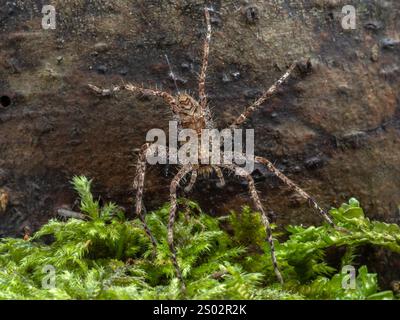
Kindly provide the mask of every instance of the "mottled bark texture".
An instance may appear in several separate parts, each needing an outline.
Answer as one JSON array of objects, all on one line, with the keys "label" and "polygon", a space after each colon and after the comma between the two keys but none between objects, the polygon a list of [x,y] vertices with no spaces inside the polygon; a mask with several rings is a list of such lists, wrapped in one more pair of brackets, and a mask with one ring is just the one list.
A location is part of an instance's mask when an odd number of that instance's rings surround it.
[{"label": "mottled bark texture", "polygon": [[[110,88],[125,81],[175,91],[164,56],[168,55],[176,73],[179,88],[196,92],[205,26],[203,15],[204,1],[86,0],[10,1],[0,0],[0,189],[8,194],[8,205],[0,214],[0,235],[19,235],[26,226],[34,229],[55,215],[59,206],[74,209],[75,196],[68,181],[75,174],[83,174],[95,179],[96,195],[105,200],[114,199],[133,216],[134,195],[132,186],[138,149],[144,144],[146,132],[152,128],[168,128],[169,108],[161,99],[136,96],[128,92],[117,93],[115,97],[99,97],[86,87],[88,83]],[[400,115],[399,111],[400,59],[400,1],[272,0],[268,1],[213,1],[213,7],[220,13],[212,15],[213,32],[207,82],[208,99],[219,127],[224,128],[281,75],[293,61],[311,59],[311,67],[304,64],[304,74],[293,77],[281,91],[246,123],[246,127],[255,129],[257,155],[267,158],[314,197],[323,206],[338,205],[353,195],[360,200],[369,216],[392,222],[399,222],[400,186]],[[319,219],[303,200],[265,170],[258,168],[254,174],[262,201],[275,212],[274,221],[280,225],[291,223],[321,223]],[[212,214],[222,214],[250,203],[245,185],[229,183],[224,189],[215,188],[216,176],[196,185],[191,196]],[[155,167],[146,175],[145,202],[147,210],[157,207],[169,199],[169,184],[177,168]],[[42,4],[53,4],[58,12],[56,30],[42,30]],[[342,30],[342,6],[352,3],[358,12],[356,30]]]}]

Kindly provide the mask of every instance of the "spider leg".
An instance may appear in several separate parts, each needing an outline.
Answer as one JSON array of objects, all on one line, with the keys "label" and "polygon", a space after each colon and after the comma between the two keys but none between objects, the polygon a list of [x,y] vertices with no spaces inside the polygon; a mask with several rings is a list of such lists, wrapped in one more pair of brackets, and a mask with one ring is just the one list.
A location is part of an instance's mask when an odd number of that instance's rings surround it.
[{"label": "spider leg", "polygon": [[263,95],[251,105],[245,109],[245,110],[229,127],[233,129],[244,123],[251,115],[254,111],[258,109],[263,103],[274,95],[277,91],[280,86],[287,80],[294,70],[297,64],[293,63],[282,77],[278,80],[266,91],[265,91]]},{"label": "spider leg", "polygon": [[124,87],[116,86],[111,89],[106,89],[100,88],[91,84],[88,84],[88,87],[97,94],[104,96],[110,96],[115,93],[121,91],[122,88]]},{"label": "spider leg", "polygon": [[191,174],[191,178],[189,184],[185,187],[184,191],[187,193],[191,192],[191,191],[197,180],[198,174],[197,170],[193,170]]},{"label": "spider leg", "polygon": [[255,161],[262,164],[266,166],[268,170],[275,174],[278,178],[282,181],[294,191],[296,192],[310,203],[319,213],[331,226],[335,227],[334,223],[325,210],[321,208],[315,200],[306,192],[302,189],[295,183],[275,167],[268,159],[260,157],[255,157]]},{"label": "spider leg", "polygon": [[210,48],[211,34],[211,26],[209,9],[205,7],[204,12],[205,10],[205,18],[207,27],[207,31],[206,36],[203,47],[203,54],[201,71],[199,77],[199,100],[201,108],[204,110],[206,109],[207,99],[206,95],[205,88],[206,73],[208,65],[208,60]]},{"label": "spider leg", "polygon": [[212,166],[216,174],[219,179],[219,183],[218,181],[217,186],[219,188],[221,188],[225,186],[225,180],[221,169],[217,166]]},{"label": "spider leg", "polygon": [[128,91],[135,92],[143,93],[141,94],[155,96],[163,98],[163,99],[171,108],[174,113],[178,113],[180,109],[179,108],[177,103],[174,97],[170,94],[166,92],[157,90],[149,89],[138,86],[132,84],[128,84],[123,87]]},{"label": "spider leg", "polygon": [[121,91],[124,89],[128,91],[141,93],[144,95],[148,95],[160,97],[169,105],[174,113],[178,113],[180,109],[179,108],[177,103],[174,97],[169,93],[158,90],[149,89],[138,86],[132,84],[128,84],[121,86],[116,86],[111,89],[105,89],[89,84],[88,83],[89,88],[97,94],[104,96],[110,96],[117,92]]},{"label": "spider leg", "polygon": [[145,231],[147,235],[150,239],[154,248],[156,249],[157,243],[149,228],[146,223],[143,213],[143,198],[144,184],[146,168],[146,153],[150,146],[151,145],[147,143],[142,146],[139,156],[137,167],[137,172],[134,181],[133,186],[136,191],[136,205],[135,209],[136,215],[142,223]]},{"label": "spider leg", "polygon": [[275,274],[279,282],[283,285],[283,279],[278,267],[275,250],[275,246],[273,240],[272,229],[266,212],[261,202],[256,189],[255,185],[254,180],[250,174],[245,170],[235,165],[224,165],[224,167],[234,172],[240,176],[246,178],[248,184],[250,196],[254,203],[257,209],[261,214],[262,222],[266,230],[267,240],[270,247],[271,257]]},{"label": "spider leg", "polygon": [[168,226],[168,242],[171,253],[171,258],[175,269],[176,275],[181,282],[184,290],[185,286],[180,268],[178,262],[177,263],[176,251],[174,243],[174,226],[176,218],[177,206],[177,189],[181,180],[188,174],[193,170],[192,165],[186,165],[180,169],[180,171],[176,174],[171,183],[170,188],[170,212]]}]

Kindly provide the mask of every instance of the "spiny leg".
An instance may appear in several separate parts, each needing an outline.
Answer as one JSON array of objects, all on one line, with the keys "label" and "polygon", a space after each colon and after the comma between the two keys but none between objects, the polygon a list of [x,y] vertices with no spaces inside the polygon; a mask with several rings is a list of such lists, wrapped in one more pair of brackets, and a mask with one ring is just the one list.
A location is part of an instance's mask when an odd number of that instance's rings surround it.
[{"label": "spiny leg", "polygon": [[271,257],[275,274],[279,282],[283,285],[283,279],[278,267],[275,250],[275,246],[273,240],[272,230],[270,224],[267,214],[261,202],[256,189],[254,180],[250,174],[242,168],[235,165],[225,165],[224,167],[234,172],[238,175],[247,179],[249,190],[250,195],[257,209],[260,211],[263,224],[266,230],[267,240],[270,247]]},{"label": "spiny leg", "polygon": [[187,193],[191,192],[191,191],[197,180],[198,174],[197,170],[193,170],[191,174],[191,178],[189,184],[185,187],[184,191]]},{"label": "spiny leg", "polygon": [[233,129],[244,123],[251,115],[254,111],[258,109],[266,100],[270,98],[276,93],[279,88],[289,77],[294,70],[297,64],[293,63],[282,77],[278,80],[257,100],[251,105],[245,109],[245,110],[229,127]]},{"label": "spiny leg", "polygon": [[255,161],[259,163],[263,164],[282,181],[287,185],[310,203],[319,213],[330,225],[334,227],[334,223],[330,217],[329,217],[327,212],[319,206],[317,202],[306,192],[302,189],[290,179],[275,167],[268,159],[260,157],[255,157]]},{"label": "spiny leg", "polygon": [[178,113],[180,110],[176,101],[174,97],[170,94],[169,93],[157,90],[150,89],[144,88],[131,84],[128,84],[124,86],[125,89],[132,92],[138,92],[147,95],[155,96],[163,98],[165,102],[169,105],[174,113]]},{"label": "spiny leg", "polygon": [[138,158],[137,171],[134,181],[133,187],[136,191],[136,205],[135,209],[136,215],[142,223],[144,228],[147,235],[150,239],[154,248],[156,249],[157,243],[148,226],[147,225],[142,211],[144,186],[146,167],[146,153],[150,146],[150,144],[146,143],[141,148],[140,153]]},{"label": "spiny leg", "polygon": [[184,290],[185,287],[181,271],[179,265],[177,261],[176,251],[174,243],[174,226],[176,218],[177,206],[177,189],[181,180],[188,174],[193,170],[192,165],[186,165],[180,169],[180,171],[176,174],[171,183],[170,188],[170,213],[168,225],[168,242],[171,253],[171,258],[175,269],[176,275],[181,282]]},{"label": "spiny leg", "polygon": [[105,89],[89,84],[89,88],[97,94],[104,96],[110,96],[115,93],[123,90],[124,89],[131,92],[135,92],[140,93],[144,95],[148,95],[160,97],[169,105],[174,113],[178,113],[180,109],[179,108],[175,99],[171,94],[162,91],[150,89],[145,88],[131,84],[127,84],[122,86],[116,86],[111,89]]},{"label": "spiny leg", "polygon": [[207,100],[205,88],[206,73],[208,65],[208,60],[210,48],[211,34],[211,29],[210,14],[208,8],[205,8],[205,17],[207,28],[206,36],[203,47],[203,52],[202,65],[200,74],[199,79],[199,99],[200,105],[204,111],[205,107],[206,109]]},{"label": "spiny leg", "polygon": [[218,184],[217,182],[217,187],[221,188],[225,186],[225,180],[221,169],[217,166],[212,166],[219,180]]},{"label": "spiny leg", "polygon": [[91,84],[88,84],[88,87],[97,94],[99,95],[106,96],[110,96],[115,93],[120,91],[122,91],[120,90],[124,88],[120,86],[116,86],[111,89],[106,89],[100,88]]}]

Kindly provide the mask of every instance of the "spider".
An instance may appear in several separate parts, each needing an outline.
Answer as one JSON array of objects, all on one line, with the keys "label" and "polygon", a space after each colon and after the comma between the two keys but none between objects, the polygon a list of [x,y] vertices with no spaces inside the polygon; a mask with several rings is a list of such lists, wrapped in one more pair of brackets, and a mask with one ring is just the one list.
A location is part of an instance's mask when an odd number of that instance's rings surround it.
[{"label": "spider", "polygon": [[[111,89],[105,89],[89,84],[90,89],[102,96],[108,96],[123,90],[162,98],[179,122],[181,129],[194,129],[200,137],[202,130],[208,128],[214,128],[206,93],[205,85],[211,37],[210,9],[205,8],[204,12],[207,29],[203,47],[203,56],[198,85],[198,100],[186,93],[171,94],[163,91],[145,88],[132,84],[125,84],[121,86],[116,86]],[[172,262],[177,276],[184,286],[184,282],[178,261],[174,241],[174,226],[177,210],[177,192],[180,185],[187,175],[191,175],[188,185],[184,189],[185,193],[191,191],[196,182],[198,176],[207,176],[214,171],[219,180],[219,186],[225,186],[223,169],[234,173],[247,181],[250,196],[261,216],[266,233],[266,238],[269,244],[271,257],[274,271],[279,282],[283,285],[283,279],[277,263],[272,232],[269,219],[256,189],[254,180],[250,173],[236,164],[207,165],[201,164],[181,164],[178,172],[174,177],[170,185],[170,211],[168,225],[168,242],[171,253]],[[138,159],[136,175],[134,181],[134,188],[136,192],[136,203],[135,212],[143,224],[144,228],[154,247],[158,245],[146,224],[143,212],[143,197],[146,167],[146,155],[151,146],[148,142],[141,147]],[[297,67],[298,63],[293,63],[281,77],[251,105],[246,108],[242,114],[228,127],[234,129],[241,125],[265,102],[274,95],[277,91],[288,79]],[[263,165],[287,185],[292,191],[296,192],[308,202],[330,225],[335,226],[325,210],[321,208],[311,196],[276,168],[268,159],[256,156],[254,162]],[[174,76],[171,69],[173,80]]]}]

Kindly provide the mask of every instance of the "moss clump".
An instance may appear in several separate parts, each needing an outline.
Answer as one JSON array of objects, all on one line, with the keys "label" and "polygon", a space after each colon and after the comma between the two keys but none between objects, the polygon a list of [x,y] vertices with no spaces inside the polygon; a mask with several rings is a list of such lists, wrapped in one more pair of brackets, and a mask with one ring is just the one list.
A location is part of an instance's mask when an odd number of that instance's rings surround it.
[{"label": "moss clump", "polygon": [[[187,287],[186,293],[181,293],[179,281],[175,278],[167,242],[167,222],[169,210],[168,204],[146,216],[146,221],[159,244],[155,256],[151,245],[138,220],[126,221],[123,213],[115,204],[109,203],[101,208],[90,192],[91,182],[83,177],[75,177],[74,186],[81,198],[81,210],[88,218],[84,220],[71,219],[66,222],[52,220],[44,226],[28,241],[20,239],[2,239],[0,243],[0,299],[316,299],[394,299],[392,291],[378,292],[377,276],[368,272],[365,266],[359,268],[355,289],[344,289],[342,283],[345,276],[327,264],[324,258],[326,250],[332,247],[346,246],[347,252],[342,259],[343,264],[352,264],[358,246],[368,244],[384,247],[400,253],[400,228],[396,225],[371,221],[365,217],[357,201],[353,199],[342,207],[331,211],[336,223],[346,231],[334,229],[328,225],[306,228],[294,225],[288,228],[290,235],[287,241],[277,245],[277,257],[286,282],[283,287],[276,283],[273,275],[268,246],[264,241],[264,231],[260,222],[249,208],[224,218],[213,218],[203,213],[196,203],[186,200],[179,201],[186,209],[180,213],[175,229],[178,259]],[[229,235],[220,225],[221,220],[230,224],[232,231]]]}]

